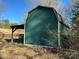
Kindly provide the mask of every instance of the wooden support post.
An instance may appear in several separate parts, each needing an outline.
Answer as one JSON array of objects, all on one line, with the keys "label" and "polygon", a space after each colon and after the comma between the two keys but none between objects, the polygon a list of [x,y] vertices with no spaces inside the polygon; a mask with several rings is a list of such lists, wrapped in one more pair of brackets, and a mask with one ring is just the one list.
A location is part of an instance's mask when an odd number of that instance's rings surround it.
[{"label": "wooden support post", "polygon": [[13,27],[12,30],[12,34],[11,43],[13,43]]},{"label": "wooden support post", "polygon": [[13,43],[13,38],[14,40],[13,35],[14,31],[15,33],[16,28],[12,28],[12,34],[11,43]]}]

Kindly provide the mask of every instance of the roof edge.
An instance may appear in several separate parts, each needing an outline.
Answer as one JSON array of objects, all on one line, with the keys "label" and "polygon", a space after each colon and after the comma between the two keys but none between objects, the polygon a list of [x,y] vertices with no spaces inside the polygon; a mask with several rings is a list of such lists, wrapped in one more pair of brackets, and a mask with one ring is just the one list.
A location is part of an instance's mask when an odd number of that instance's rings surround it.
[{"label": "roof edge", "polygon": [[38,6],[29,11],[28,13],[30,13],[37,8],[41,7],[45,8],[54,9],[53,7],[44,6],[40,5],[38,5]]}]

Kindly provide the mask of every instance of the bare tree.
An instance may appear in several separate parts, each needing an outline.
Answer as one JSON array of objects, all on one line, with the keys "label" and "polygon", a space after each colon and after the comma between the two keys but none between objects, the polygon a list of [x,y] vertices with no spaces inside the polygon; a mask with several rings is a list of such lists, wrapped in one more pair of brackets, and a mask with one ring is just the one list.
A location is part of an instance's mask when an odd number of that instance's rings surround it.
[{"label": "bare tree", "polygon": [[55,5],[60,1],[58,0],[33,0],[33,2],[35,2],[39,4],[39,5],[48,6],[46,7],[51,7],[52,4]]}]

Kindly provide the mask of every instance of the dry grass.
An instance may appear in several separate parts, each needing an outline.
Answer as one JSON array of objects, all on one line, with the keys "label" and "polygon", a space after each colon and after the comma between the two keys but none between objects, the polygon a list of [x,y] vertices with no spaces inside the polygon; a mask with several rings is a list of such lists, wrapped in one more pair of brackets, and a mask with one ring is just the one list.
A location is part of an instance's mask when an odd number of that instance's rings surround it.
[{"label": "dry grass", "polygon": [[[0,38],[5,39],[11,39],[12,30],[11,29],[1,28],[0,29]],[[17,29],[14,33],[13,37],[14,35],[14,37],[18,37],[19,34],[24,34],[24,30],[20,29]],[[3,34],[3,38],[2,36]]]},{"label": "dry grass", "polygon": [[1,46],[0,51],[0,57],[3,59],[63,59],[65,58],[60,58],[57,53],[54,53],[50,52],[47,50],[43,48],[34,47],[30,47],[26,46],[13,44],[8,43],[4,44],[6,43],[2,43],[0,46]]},{"label": "dry grass", "polygon": [[3,59],[79,59],[79,51],[71,50],[66,49],[68,50],[65,49],[64,51],[63,49],[59,50],[56,52],[56,50],[45,48],[39,47],[25,46],[21,44],[19,45],[17,44],[5,43],[4,42],[0,44],[0,58]]},{"label": "dry grass", "polygon": [[[10,34],[11,35],[12,30],[11,29],[1,28],[0,27],[0,32],[4,34]],[[19,30],[16,30],[14,34],[23,34],[24,33],[22,29],[17,29]]]}]

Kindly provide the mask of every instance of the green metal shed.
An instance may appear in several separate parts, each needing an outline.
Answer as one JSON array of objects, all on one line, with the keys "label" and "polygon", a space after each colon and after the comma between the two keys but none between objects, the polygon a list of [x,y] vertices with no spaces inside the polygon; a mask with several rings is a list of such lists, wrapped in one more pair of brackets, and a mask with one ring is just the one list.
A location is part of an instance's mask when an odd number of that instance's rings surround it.
[{"label": "green metal shed", "polygon": [[64,22],[61,16],[61,15],[58,14],[54,8],[47,7],[41,6],[39,6],[35,8],[29,12],[28,11],[28,16],[25,22],[25,35],[24,44],[29,44],[36,45],[47,46],[56,48],[57,47],[61,47],[61,32],[64,32],[65,35],[65,33],[64,29],[66,28],[67,30],[69,28]]}]

